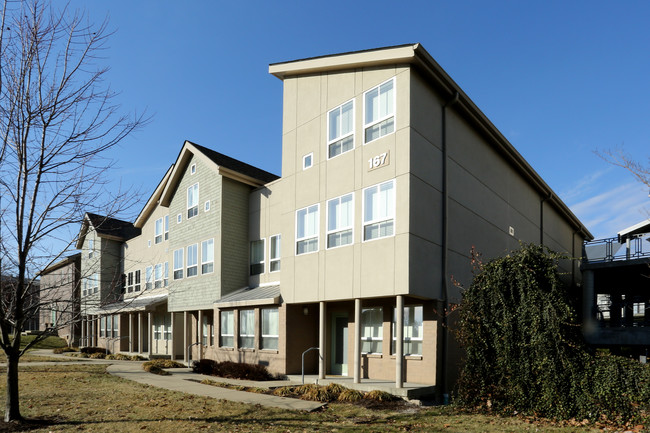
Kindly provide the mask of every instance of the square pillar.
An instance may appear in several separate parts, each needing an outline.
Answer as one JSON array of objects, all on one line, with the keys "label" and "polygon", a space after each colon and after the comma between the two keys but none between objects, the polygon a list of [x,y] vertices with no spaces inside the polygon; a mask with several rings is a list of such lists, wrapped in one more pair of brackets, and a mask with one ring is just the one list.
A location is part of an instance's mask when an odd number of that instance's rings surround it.
[{"label": "square pillar", "polygon": [[183,311],[183,359],[185,364],[188,365],[189,361],[188,357],[187,348],[189,344],[188,333],[189,332],[188,325],[188,316],[189,316],[187,311]]},{"label": "square pillar", "polygon": [[128,351],[132,353],[134,348],[133,346],[134,340],[134,322],[133,313],[128,313],[129,321],[129,347]]},{"label": "square pillar", "polygon": [[355,315],[354,342],[354,355],[353,378],[353,383],[360,384],[361,360],[361,299],[357,298],[355,300],[354,317]]},{"label": "square pillar", "polygon": [[396,388],[403,388],[403,343],[404,311],[404,300],[402,295],[398,295],[396,301],[396,320],[395,331],[396,337],[395,346],[396,378],[396,382],[395,384]]},{"label": "square pillar", "polygon": [[152,335],[153,313],[149,311],[148,316],[148,322],[146,328],[146,334],[148,345],[147,343],[147,348],[148,358],[151,359],[152,355]]},{"label": "square pillar", "polygon": [[319,304],[319,371],[319,379],[325,379],[326,373],[326,330],[326,304],[323,300]]},{"label": "square pillar", "polygon": [[[202,358],[203,348],[203,311],[199,309],[198,314],[198,318],[197,329],[198,341],[196,342],[200,343],[198,346],[199,352],[198,359],[200,360]],[[260,337],[259,336],[259,332],[256,332],[256,336]],[[261,321],[260,321],[256,323],[261,323]],[[255,347],[259,347],[261,346],[257,346]]]}]

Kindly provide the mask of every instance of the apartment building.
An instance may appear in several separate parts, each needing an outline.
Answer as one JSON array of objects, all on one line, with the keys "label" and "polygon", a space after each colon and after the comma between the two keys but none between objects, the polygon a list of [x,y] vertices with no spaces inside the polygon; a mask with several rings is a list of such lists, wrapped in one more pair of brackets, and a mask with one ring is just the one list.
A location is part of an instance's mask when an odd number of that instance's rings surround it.
[{"label": "apartment building", "polygon": [[[263,364],[278,373],[299,373],[303,351],[317,347],[305,356],[307,373],[351,376],[357,382],[364,378],[394,380],[398,388],[406,381],[434,385],[444,392],[456,375],[458,351],[448,330],[454,318],[446,314],[461,296],[458,283],[468,285],[471,279],[470,249],[475,248],[486,258],[499,256],[525,242],[541,243],[576,258],[592,235],[470,99],[418,43],[272,64],[268,71],[283,83],[282,174],[281,178],[188,141],[133,224],[121,222],[121,234],[110,237],[90,217],[77,245],[82,251],[82,269],[96,269],[82,294],[83,341],[125,351],[187,360],[189,356]],[[560,264],[570,283],[580,282],[578,263],[569,260]],[[101,259],[89,255],[102,244]]]}]

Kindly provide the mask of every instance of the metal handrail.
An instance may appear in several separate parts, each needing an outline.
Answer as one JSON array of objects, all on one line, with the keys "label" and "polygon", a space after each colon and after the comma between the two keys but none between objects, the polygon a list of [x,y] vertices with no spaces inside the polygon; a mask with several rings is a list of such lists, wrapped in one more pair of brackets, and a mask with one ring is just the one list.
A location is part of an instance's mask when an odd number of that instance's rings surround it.
[{"label": "metal handrail", "polygon": [[[127,338],[131,338],[128,336],[120,336],[122,337],[117,337],[107,338],[107,343],[111,343],[112,343],[111,348],[111,349],[114,355],[114,346],[116,341]],[[107,345],[106,350],[106,354],[108,354],[108,344]]]},{"label": "metal handrail", "polygon": [[[320,347],[311,347],[302,353],[302,383],[304,386],[304,375],[305,377],[304,368],[304,357],[307,352],[314,350],[319,350],[319,348]],[[323,358],[319,351],[318,354],[321,360],[323,360]]]},{"label": "metal handrail", "polygon": [[187,346],[187,366],[190,370],[192,368],[191,365],[191,348],[196,345],[200,345],[203,343],[199,342],[195,342]]},{"label": "metal handrail", "polygon": [[620,242],[618,237],[608,238],[583,242],[583,258],[585,262],[607,262],[629,260],[650,257],[650,245],[646,246],[644,252],[644,241],[650,241],[650,234],[642,234],[627,240],[627,242]]}]

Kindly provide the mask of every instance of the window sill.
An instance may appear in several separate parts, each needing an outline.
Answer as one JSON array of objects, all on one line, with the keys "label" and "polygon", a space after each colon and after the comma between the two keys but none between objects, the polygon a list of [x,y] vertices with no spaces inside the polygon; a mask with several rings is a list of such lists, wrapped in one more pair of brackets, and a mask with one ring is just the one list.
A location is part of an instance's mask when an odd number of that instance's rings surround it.
[{"label": "window sill", "polygon": [[379,359],[383,358],[383,354],[373,353],[362,353],[362,357],[363,356],[367,358],[375,358]]},{"label": "window sill", "polygon": [[[270,354],[279,354],[279,350],[269,349],[260,349],[259,353]],[[250,348],[249,350],[251,350]]]},{"label": "window sill", "polygon": [[232,347],[219,347],[219,350],[228,351],[234,351],[234,348]]},{"label": "window sill", "polygon": [[255,352],[255,349],[251,348],[238,348],[237,350],[240,352]]},{"label": "window sill", "polygon": [[[407,360],[422,360],[424,356],[420,355],[404,355],[403,358]],[[395,359],[396,357],[395,355],[391,355],[391,359]]]}]

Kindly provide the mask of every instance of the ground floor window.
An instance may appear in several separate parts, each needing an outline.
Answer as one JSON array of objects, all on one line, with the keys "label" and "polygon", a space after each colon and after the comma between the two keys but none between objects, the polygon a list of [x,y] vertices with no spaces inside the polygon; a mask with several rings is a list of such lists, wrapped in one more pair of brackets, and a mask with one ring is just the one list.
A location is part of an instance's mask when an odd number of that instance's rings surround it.
[{"label": "ground floor window", "polygon": [[[403,355],[422,355],[423,329],[423,308],[420,304],[415,306],[408,306],[404,307],[403,334]],[[396,337],[395,333],[396,313],[396,309],[394,309],[393,320],[393,336],[392,353],[395,354],[395,343]]]},{"label": "ground floor window", "polygon": [[279,312],[278,308],[267,308],[261,310],[262,332],[261,345],[261,349],[274,350],[278,350],[279,330]]},{"label": "ground floor window", "polygon": [[205,314],[202,317],[202,326],[201,341],[204,346],[213,345],[213,339],[210,337],[213,335],[210,331],[212,327],[212,316]]},{"label": "ground floor window", "polygon": [[362,331],[362,342],[361,351],[364,353],[382,353],[383,331],[383,310],[380,306],[373,308],[366,308],[362,309],[361,321]]},{"label": "ground floor window", "polygon": [[114,315],[113,318],[113,330],[112,334],[113,338],[117,338],[119,335],[119,315]]},{"label": "ground floor window", "polygon": [[220,311],[220,347],[234,347],[234,311]]},{"label": "ground floor window", "polygon": [[247,309],[245,310],[240,310],[239,321],[239,348],[254,348],[255,328],[255,318],[253,309]]},{"label": "ground floor window", "polygon": [[171,314],[165,314],[164,316],[164,320],[163,339],[166,340],[171,341],[172,339],[172,331],[171,318]]},{"label": "ground floor window", "polygon": [[100,337],[105,337],[106,335],[106,317],[104,316],[102,316],[100,320]]}]

